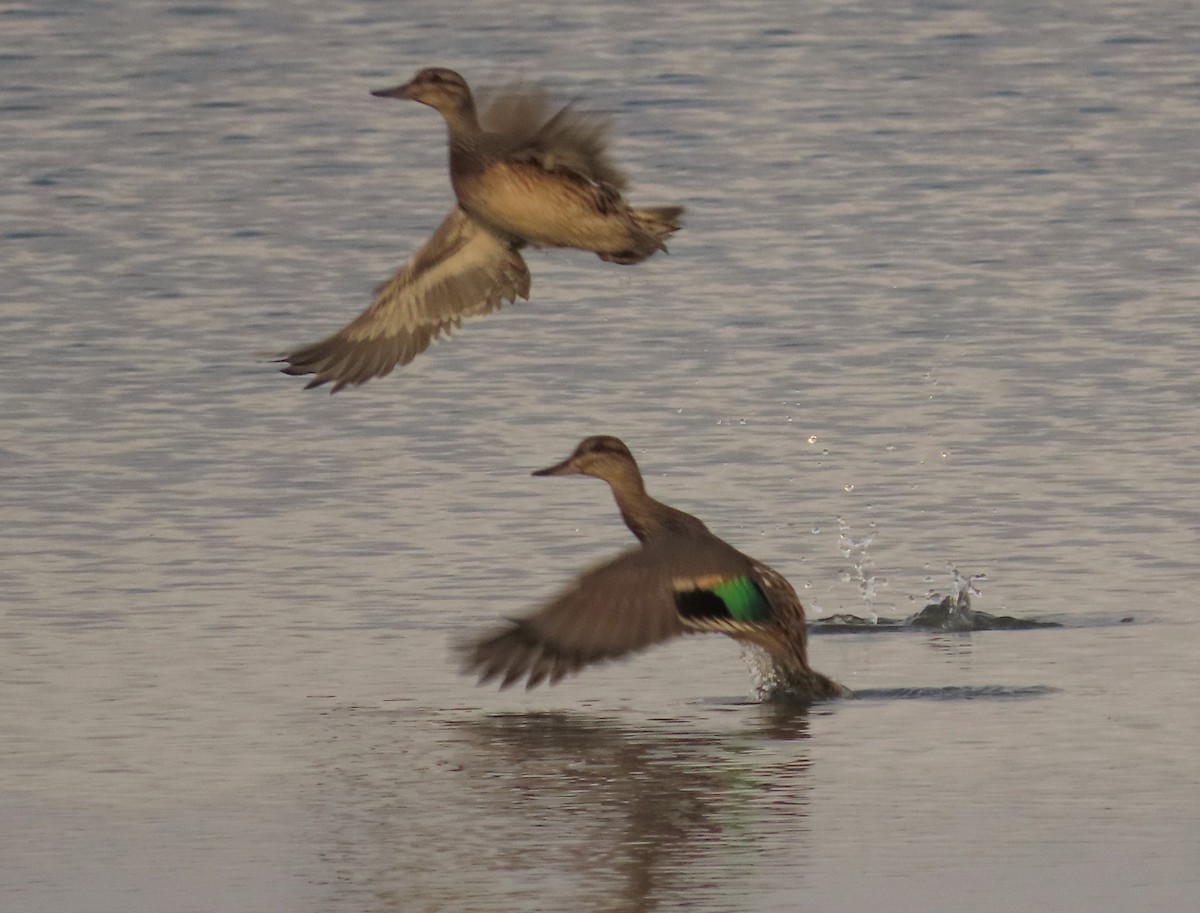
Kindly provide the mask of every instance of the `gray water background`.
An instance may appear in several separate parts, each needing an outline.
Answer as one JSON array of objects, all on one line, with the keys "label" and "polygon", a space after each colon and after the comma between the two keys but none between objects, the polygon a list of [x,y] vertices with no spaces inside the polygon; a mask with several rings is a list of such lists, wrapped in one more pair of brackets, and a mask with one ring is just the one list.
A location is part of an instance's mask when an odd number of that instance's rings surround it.
[{"label": "gray water background", "polygon": [[[1200,764],[1197,654],[1200,157],[1200,16],[1192,3],[655,4],[148,3],[44,1],[0,9],[0,904],[5,911],[954,910],[1183,911],[1200,898]],[[457,67],[479,86],[530,76],[615,115],[615,153],[634,179],[633,200],[690,207],[670,254],[627,269],[575,252],[532,252],[533,299],[468,326],[392,377],[329,398],[275,372],[270,357],[340,327],[429,233],[450,206],[442,123],[433,111],[368,96],[431,63]],[[618,433],[635,449],[653,492],[791,577],[814,614],[907,615],[950,586],[949,566],[986,577],[976,608],[1063,623],[1053,631],[815,636],[812,662],[864,696],[806,712],[755,704],[736,644],[693,637],[531,694],[479,688],[456,672],[451,645],[542,600],[580,569],[631,542],[600,482],[529,478],[590,433]]]}]

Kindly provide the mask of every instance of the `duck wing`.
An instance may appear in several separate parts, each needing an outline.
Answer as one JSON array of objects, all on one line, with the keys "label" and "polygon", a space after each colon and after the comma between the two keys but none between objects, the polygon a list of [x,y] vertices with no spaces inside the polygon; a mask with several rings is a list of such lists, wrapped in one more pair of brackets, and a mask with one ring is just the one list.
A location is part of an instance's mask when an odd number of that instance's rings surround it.
[{"label": "duck wing", "polygon": [[552,684],[590,664],[615,658],[691,631],[713,631],[757,643],[768,637],[774,627],[769,602],[756,583],[752,561],[716,537],[703,539],[676,538],[650,541],[588,571],[539,610],[463,647],[464,670],[478,673],[481,682],[500,677],[502,689],[527,676],[529,689],[547,679]]},{"label": "duck wing", "polygon": [[531,280],[527,265],[514,245],[476,223],[459,207],[455,207],[428,241],[393,278],[379,288],[375,302],[345,327],[320,342],[299,348],[280,359],[288,365],[281,370],[288,375],[315,375],[305,389],[333,382],[332,392],[389,374],[397,365],[406,364],[427,348],[440,334],[460,325],[462,318],[487,314],[520,297],[528,299]]},{"label": "duck wing", "polygon": [[551,103],[545,90],[538,86],[519,84],[485,95],[480,106],[480,123],[484,130],[493,135],[508,160],[535,164],[547,171],[569,174],[590,182],[607,185],[619,192],[627,189],[628,179],[607,154],[610,119],[604,115],[581,110],[571,103],[551,113]]}]

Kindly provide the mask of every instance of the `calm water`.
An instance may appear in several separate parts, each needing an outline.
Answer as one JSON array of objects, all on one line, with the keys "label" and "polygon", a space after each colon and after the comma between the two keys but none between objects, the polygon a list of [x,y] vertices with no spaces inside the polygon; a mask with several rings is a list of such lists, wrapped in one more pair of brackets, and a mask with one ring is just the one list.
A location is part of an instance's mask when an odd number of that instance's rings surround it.
[{"label": "calm water", "polygon": [[[1200,570],[1199,424],[1200,18],[1190,3],[813,4],[653,5],[294,3],[47,3],[0,10],[0,285],[5,356],[0,362],[0,906],[6,911],[861,911],[1182,911],[1200,899],[1200,761],[1195,586]],[[439,117],[366,94],[433,63],[458,67],[479,84],[536,75],[617,115],[617,152],[644,203],[685,202],[691,216],[667,256],[627,270],[576,252],[531,253],[534,299],[467,328],[394,376],[330,398],[276,373],[269,357],[341,326],[440,220],[450,203]],[[977,609],[1061,622],[1061,629],[965,634],[830,634],[812,639],[813,663],[864,696],[804,712],[754,704],[736,644],[697,637],[529,694],[479,689],[457,674],[450,645],[537,600],[629,540],[601,483],[528,477],[601,431],[629,441],[657,494],[789,575],[817,614],[908,615],[951,584],[948,566],[986,576]]]}]

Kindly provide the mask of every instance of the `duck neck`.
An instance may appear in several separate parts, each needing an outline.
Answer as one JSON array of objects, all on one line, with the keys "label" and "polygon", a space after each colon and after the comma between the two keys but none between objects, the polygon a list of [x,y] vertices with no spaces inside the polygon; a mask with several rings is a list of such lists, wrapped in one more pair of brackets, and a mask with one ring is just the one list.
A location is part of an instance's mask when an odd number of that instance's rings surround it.
[{"label": "duck neck", "polygon": [[466,99],[457,108],[442,112],[447,124],[452,163],[466,159],[478,154],[482,146],[485,135],[479,123],[473,99]]},{"label": "duck neck", "polygon": [[630,467],[619,474],[607,476],[606,480],[610,486],[622,517],[630,531],[643,543],[662,535],[704,535],[709,532],[700,520],[654,499],[646,491],[643,479],[636,467]]},{"label": "duck neck", "polygon": [[657,521],[657,515],[662,506],[647,494],[642,476],[636,467],[623,467],[619,473],[606,475],[605,480],[610,486],[623,520],[631,531],[643,543],[657,531],[660,525]]}]

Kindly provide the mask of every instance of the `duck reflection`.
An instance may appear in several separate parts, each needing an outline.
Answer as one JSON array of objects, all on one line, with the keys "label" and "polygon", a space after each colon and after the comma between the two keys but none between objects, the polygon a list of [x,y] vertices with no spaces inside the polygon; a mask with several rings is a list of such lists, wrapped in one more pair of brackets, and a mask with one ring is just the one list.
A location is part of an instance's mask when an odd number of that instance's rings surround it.
[{"label": "duck reflection", "polygon": [[[780,780],[794,782],[809,766],[807,754],[787,753],[787,759],[758,766],[750,756],[761,738],[807,739],[807,707],[771,706],[746,730],[726,735],[667,729],[632,729],[610,720],[563,713],[505,714],[457,724],[481,753],[495,764],[498,775],[519,791],[536,785],[537,795],[526,793],[525,820],[534,828],[546,825],[548,817],[558,817],[568,828],[587,827],[591,838],[576,850],[580,870],[591,869],[613,888],[606,898],[595,898],[595,909],[633,912],[657,909],[671,898],[696,900],[707,891],[717,891],[723,879],[714,878],[713,855],[721,856],[718,866],[748,869],[751,861],[746,852],[758,839],[756,816],[770,812]],[[803,786],[788,807],[790,831],[803,824]],[[588,822],[602,820],[609,826],[590,828]],[[729,857],[729,848],[741,846],[742,853]]]},{"label": "duck reflection", "polygon": [[729,706],[750,718],[735,730],[698,732],[694,720],[655,720],[638,729],[607,718],[564,713],[507,714],[443,721],[436,770],[407,785],[344,768],[338,771],[343,786],[355,794],[371,783],[380,788],[378,796],[342,795],[337,815],[356,805],[372,824],[340,829],[342,838],[380,840],[383,845],[342,845],[336,855],[346,884],[370,891],[374,905],[355,890],[354,908],[454,910],[562,909],[633,912],[695,905],[720,910],[748,909],[746,880],[773,846],[788,854],[802,853],[807,838],[808,706]]}]

